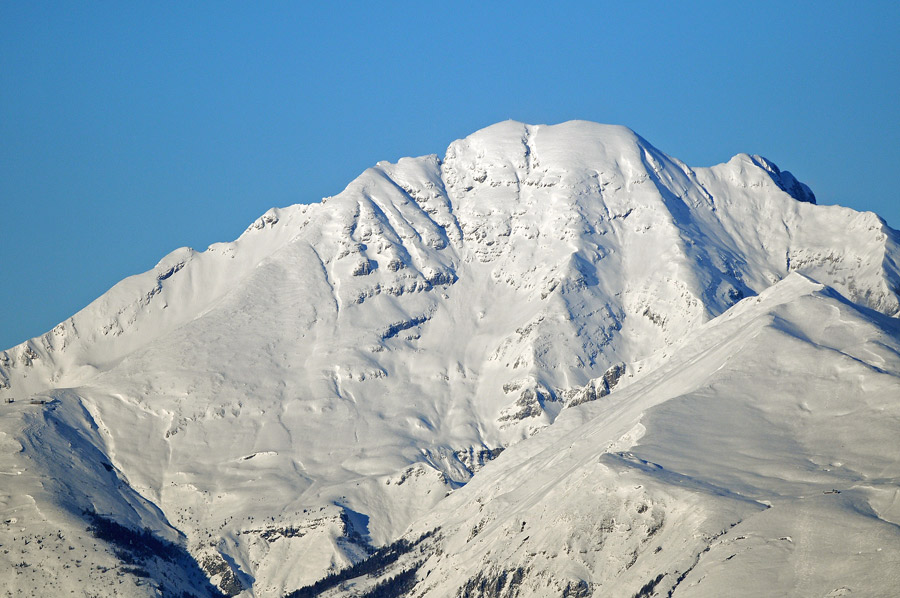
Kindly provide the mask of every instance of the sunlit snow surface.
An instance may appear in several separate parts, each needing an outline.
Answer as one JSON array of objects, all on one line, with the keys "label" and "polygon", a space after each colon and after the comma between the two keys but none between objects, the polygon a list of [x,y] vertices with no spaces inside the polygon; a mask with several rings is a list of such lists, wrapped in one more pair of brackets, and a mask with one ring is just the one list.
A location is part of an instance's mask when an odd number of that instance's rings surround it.
[{"label": "sunlit snow surface", "polygon": [[[442,529],[383,574],[392,576],[419,562],[415,596],[481,596],[492,583],[510,596],[636,595],[643,589],[676,595],[891,595],[900,571],[900,399],[898,235],[873,214],[810,203],[809,190],[759,156],[741,155],[713,168],[690,169],[625,128],[577,122],[541,127],[506,121],[450,145],[443,160],[433,156],[375,165],[336,196],[317,204],[270,210],[233,243],[174,251],[149,272],[127,279],[51,332],[0,354],[0,406],[1,590],[42,595],[89,591],[101,596],[193,591],[204,596],[201,567],[227,592],[266,597],[284,595],[408,533]],[[193,558],[122,564],[122,548],[88,532],[89,511],[189,550]],[[362,591],[380,580],[360,577],[346,591]]]}]

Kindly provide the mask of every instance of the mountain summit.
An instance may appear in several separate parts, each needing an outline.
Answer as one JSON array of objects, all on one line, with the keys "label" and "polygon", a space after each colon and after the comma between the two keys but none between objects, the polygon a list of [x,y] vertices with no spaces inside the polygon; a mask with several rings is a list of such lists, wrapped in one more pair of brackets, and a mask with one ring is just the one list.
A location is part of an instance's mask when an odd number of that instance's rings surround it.
[{"label": "mountain summit", "polygon": [[[0,397],[4,399],[0,440],[7,448],[0,488],[9,521],[0,530],[8,592],[90,589],[99,595],[338,595],[483,596],[700,595],[740,578],[752,596],[756,575],[776,575],[765,594],[879,590],[884,570],[897,570],[900,356],[900,236],[875,215],[816,203],[811,189],[764,158],[742,154],[711,168],[692,168],[664,154],[627,128],[583,122],[533,126],[507,120],[449,145],[446,154],[379,163],[322,203],[269,210],[234,242],[174,251],[150,271],[127,279],[51,331],[0,354]],[[868,557],[847,562],[850,545]]]}]

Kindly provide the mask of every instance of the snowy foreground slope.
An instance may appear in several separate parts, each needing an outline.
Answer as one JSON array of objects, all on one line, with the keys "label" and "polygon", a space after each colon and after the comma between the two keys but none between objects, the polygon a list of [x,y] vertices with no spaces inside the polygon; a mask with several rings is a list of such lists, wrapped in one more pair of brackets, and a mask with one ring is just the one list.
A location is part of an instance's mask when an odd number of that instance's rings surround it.
[{"label": "snowy foreground slope", "polygon": [[900,586],[900,377],[900,322],[852,304],[832,290],[794,273],[757,297],[747,299],[673,347],[673,355],[664,365],[623,390],[561,415],[551,428],[506,452],[412,527],[410,541],[432,533],[377,576],[352,579],[349,591],[328,591],[324,595],[351,595],[407,573],[418,582],[410,596],[894,596]]},{"label": "snowy foreground slope", "polygon": [[127,279],[52,331],[0,354],[0,399],[16,399],[0,406],[0,589],[12,595],[204,595],[286,596],[356,562],[358,568],[294,595],[398,595],[401,587],[416,596],[765,595],[890,595],[900,572],[900,378],[899,235],[873,214],[815,204],[811,190],[761,157],[740,155],[720,166],[693,169],[665,155],[628,129],[582,122],[542,127],[506,121],[451,144],[446,154],[379,164],[323,203],[269,210],[235,242],[173,252],[149,272]]}]

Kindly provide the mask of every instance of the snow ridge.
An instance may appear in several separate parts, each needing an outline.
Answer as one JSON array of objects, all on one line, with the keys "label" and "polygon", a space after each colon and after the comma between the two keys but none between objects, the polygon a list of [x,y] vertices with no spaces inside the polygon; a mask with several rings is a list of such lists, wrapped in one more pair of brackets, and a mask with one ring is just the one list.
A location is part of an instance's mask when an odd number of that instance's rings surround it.
[{"label": "snow ridge", "polygon": [[[681,589],[726,526],[758,515],[775,496],[801,496],[798,487],[740,462],[693,472],[688,449],[660,456],[659,439],[714,454],[708,445],[669,436],[665,423],[684,417],[666,408],[693,410],[727,391],[756,430],[769,420],[750,416],[760,399],[732,380],[755,375],[773,385],[801,376],[816,354],[841,372],[850,357],[870,367],[849,395],[888,410],[860,389],[896,375],[892,354],[900,305],[899,236],[875,215],[816,203],[811,190],[765,158],[743,154],[712,168],[690,168],[624,127],[576,121],[549,126],[506,121],[451,144],[444,155],[380,162],[322,203],[269,210],[232,243],[174,251],[150,271],[127,279],[51,331],[0,354],[0,398],[11,398],[3,432],[26,449],[35,476],[64,480],[67,475],[44,454],[74,438],[88,438],[93,451],[68,454],[64,465],[95,480],[103,499],[68,481],[56,495],[4,489],[9,501],[42,512],[95,513],[186,548],[220,590],[250,596],[284,596],[394,541],[409,528],[426,537],[415,550],[441,549],[448,557],[432,561],[441,583],[417,586],[418,596],[452,587],[473,596],[501,576],[524,596],[549,591],[535,575],[574,597],[601,587]],[[605,549],[572,544],[566,550],[600,560],[576,562],[560,553],[536,560],[526,555],[565,540],[608,537]],[[31,399],[50,405],[71,424],[37,435]],[[599,518],[560,494],[584,481],[609,517]],[[539,507],[555,512],[551,531],[525,533],[527,522],[510,519],[519,509],[534,521]],[[764,372],[767,343],[797,351],[775,375]],[[835,309],[849,320],[818,331],[803,310],[829,321]],[[687,548],[651,558],[642,556],[651,543],[669,547],[685,541]],[[460,556],[476,527],[481,556],[470,562]],[[516,531],[529,537],[518,553],[498,549]],[[625,553],[615,576],[590,564]],[[134,595],[160,586],[149,563],[150,578]],[[772,481],[753,486],[748,471]],[[748,434],[748,447],[768,440]],[[803,444],[788,430],[785,442]],[[831,425],[817,419],[810,431]]]}]

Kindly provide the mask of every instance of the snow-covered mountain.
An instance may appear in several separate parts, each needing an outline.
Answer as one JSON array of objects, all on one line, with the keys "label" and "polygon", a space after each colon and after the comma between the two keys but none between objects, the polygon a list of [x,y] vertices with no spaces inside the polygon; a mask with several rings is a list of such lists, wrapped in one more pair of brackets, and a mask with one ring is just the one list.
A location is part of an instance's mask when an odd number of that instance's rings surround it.
[{"label": "snow-covered mountain", "polygon": [[341,591],[323,585],[324,596],[353,595],[406,575],[418,581],[411,596],[845,596],[894,596],[900,585],[900,440],[900,323],[850,302],[833,290],[796,273],[696,330],[674,346],[666,363],[619,392],[562,414],[551,428],[506,452],[412,527],[406,538],[414,546],[402,546],[385,570],[352,579]]},{"label": "snow-covered mountain", "polygon": [[718,593],[738,580],[750,596],[771,575],[768,594],[861,591],[873,596],[898,578],[899,543],[900,333],[900,236],[874,214],[817,204],[810,189],[760,156],[739,155],[712,168],[689,168],[625,128],[581,122],[542,127],[504,121],[451,144],[445,154],[376,164],[337,195],[315,204],[270,210],[233,243],[174,251],[149,272],[131,277],[43,336],[0,353],[0,391],[3,451],[0,479],[2,590],[39,595],[82,589],[100,595],[214,594],[282,597],[356,562],[358,568],[315,586],[328,595],[396,593],[401,584],[417,596],[670,595]]}]

